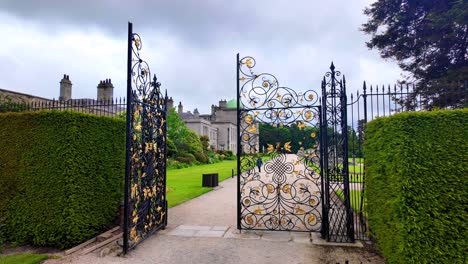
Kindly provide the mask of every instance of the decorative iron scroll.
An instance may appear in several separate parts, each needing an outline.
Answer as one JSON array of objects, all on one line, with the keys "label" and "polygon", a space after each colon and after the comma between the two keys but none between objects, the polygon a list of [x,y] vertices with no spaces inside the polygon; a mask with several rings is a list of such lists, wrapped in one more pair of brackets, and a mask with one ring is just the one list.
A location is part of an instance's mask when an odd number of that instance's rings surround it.
[{"label": "decorative iron scroll", "polygon": [[[345,76],[340,80],[341,72],[335,71],[335,67],[332,62],[330,67],[330,71],[325,74],[322,83],[322,105],[324,109],[322,122],[328,131],[324,141],[324,165],[325,179],[324,202],[325,212],[324,216],[328,219],[326,227],[323,234],[326,239],[330,241],[341,242],[347,242],[354,241],[354,233],[352,211],[350,205],[348,155],[348,142],[346,85]],[[341,192],[345,200],[343,202],[337,194]]]},{"label": "decorative iron scroll", "polygon": [[155,232],[167,225],[166,174],[166,119],[167,97],[162,95],[160,89],[160,84],[155,76],[151,77],[151,72],[149,66],[140,56],[140,51],[142,47],[142,42],[140,36],[132,31],[132,26],[130,22],[129,29],[128,93],[129,97],[127,108],[127,165],[125,187],[126,188],[124,230],[124,253]]},{"label": "decorative iron scroll", "polygon": [[[319,231],[321,227],[322,188],[320,155],[319,151],[320,137],[319,138],[321,110],[316,92],[311,90],[299,93],[291,88],[280,86],[277,78],[271,74],[267,73],[256,74],[252,71],[256,64],[255,59],[251,57],[245,57],[241,59],[237,58],[238,72],[238,170],[240,174],[238,178],[238,229],[245,229],[307,231]],[[261,130],[264,126],[274,131],[290,130],[297,134],[295,138],[286,139],[279,136],[266,142]],[[262,164],[258,166],[259,158]]]}]

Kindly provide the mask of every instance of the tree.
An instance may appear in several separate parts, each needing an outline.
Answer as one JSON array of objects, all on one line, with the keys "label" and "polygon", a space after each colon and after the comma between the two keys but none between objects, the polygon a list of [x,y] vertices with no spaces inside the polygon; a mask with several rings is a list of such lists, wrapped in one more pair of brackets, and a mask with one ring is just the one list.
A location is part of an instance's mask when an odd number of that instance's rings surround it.
[{"label": "tree", "polygon": [[203,152],[206,153],[209,151],[209,137],[205,135],[201,136],[200,135],[200,140],[202,144],[203,148]]},{"label": "tree", "polygon": [[176,145],[182,142],[187,135],[188,131],[188,129],[182,119],[175,110],[173,107],[172,109],[170,109],[167,115],[167,128],[168,138],[170,138]]},{"label": "tree", "polygon": [[417,95],[421,96],[423,103],[431,107],[463,107],[467,106],[468,54],[468,0],[379,0],[364,10],[364,14],[368,16],[369,20],[363,26],[361,30],[370,35],[371,39],[366,44],[371,49],[378,49],[383,58],[392,58],[397,61],[401,69],[409,73],[405,80],[415,83],[414,95],[407,100],[414,100]]}]

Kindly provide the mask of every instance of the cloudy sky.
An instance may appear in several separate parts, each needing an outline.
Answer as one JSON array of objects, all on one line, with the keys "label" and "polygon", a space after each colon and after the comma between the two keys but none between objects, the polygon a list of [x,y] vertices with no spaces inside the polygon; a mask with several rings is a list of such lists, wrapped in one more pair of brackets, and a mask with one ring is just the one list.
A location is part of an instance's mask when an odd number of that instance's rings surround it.
[{"label": "cloudy sky", "polygon": [[72,98],[95,98],[97,85],[100,79],[111,78],[115,87],[114,97],[126,96],[127,21],[133,22],[135,31],[142,37],[143,45],[142,55],[149,62],[152,72],[157,74],[162,86],[176,102],[182,101],[186,110],[199,109],[201,113],[207,113],[212,105],[223,99],[235,98],[236,80],[236,53],[253,56],[257,60],[256,71],[273,73],[279,80],[281,85],[291,87],[297,90],[320,89],[320,83],[332,60],[339,71],[346,75],[348,90],[354,91],[362,86],[363,80],[375,84],[394,83],[400,76],[401,72],[394,61],[386,61],[380,58],[377,51],[369,51],[364,44],[369,37],[358,30],[367,19],[361,12],[373,0],[253,0],[184,0],[135,0],[131,1],[115,0],[79,0],[74,1],[52,0],[0,0],[0,33],[2,37],[0,44],[0,88],[51,98],[59,98],[59,82],[64,73],[68,74],[73,84]]}]

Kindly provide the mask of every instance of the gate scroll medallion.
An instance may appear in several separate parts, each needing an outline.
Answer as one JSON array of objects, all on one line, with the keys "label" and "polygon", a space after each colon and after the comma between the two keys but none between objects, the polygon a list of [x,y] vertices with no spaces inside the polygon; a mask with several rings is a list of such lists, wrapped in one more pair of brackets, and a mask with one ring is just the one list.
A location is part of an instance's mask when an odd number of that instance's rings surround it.
[{"label": "gate scroll medallion", "polygon": [[125,204],[123,248],[124,254],[146,238],[167,225],[166,174],[166,120],[167,96],[161,95],[160,85],[155,76],[151,76],[150,66],[140,57],[140,51],[142,47],[142,41],[139,35],[132,32],[132,24],[129,23],[128,43],[127,110],[126,174],[125,181]]},{"label": "gate scroll medallion", "polygon": [[320,144],[321,110],[320,101],[316,92],[312,90],[298,92],[290,88],[281,86],[276,77],[268,73],[255,74],[254,69],[256,62],[253,57],[245,57],[241,58],[237,55],[238,93],[238,139],[237,146],[239,175],[238,180],[238,229],[303,231],[308,232],[321,230],[322,222],[322,185]]}]

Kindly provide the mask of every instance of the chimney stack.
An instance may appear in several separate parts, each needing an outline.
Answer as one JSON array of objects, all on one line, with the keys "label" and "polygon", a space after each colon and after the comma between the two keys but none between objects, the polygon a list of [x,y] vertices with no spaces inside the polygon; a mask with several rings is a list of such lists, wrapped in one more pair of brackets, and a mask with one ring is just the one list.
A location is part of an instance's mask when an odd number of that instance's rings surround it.
[{"label": "chimney stack", "polygon": [[65,102],[71,99],[72,88],[72,84],[70,80],[68,75],[64,74],[63,78],[60,82],[60,92],[59,101],[64,102]]},{"label": "chimney stack", "polygon": [[225,100],[220,100],[219,103],[219,107],[222,108],[226,108],[227,106],[227,101]]},{"label": "chimney stack", "polygon": [[197,108],[195,108],[194,112],[194,116],[197,118],[199,118],[199,112]]},{"label": "chimney stack", "polygon": [[174,108],[174,101],[172,97],[170,97],[167,101],[167,108],[170,109]]},{"label": "chimney stack", "polygon": [[181,102],[179,102],[178,109],[178,113],[180,113],[178,114],[183,113],[183,107]]},{"label": "chimney stack", "polygon": [[98,101],[102,101],[113,100],[113,89],[114,87],[111,81],[111,79],[107,79],[105,80],[101,80],[97,87],[97,99]]}]

